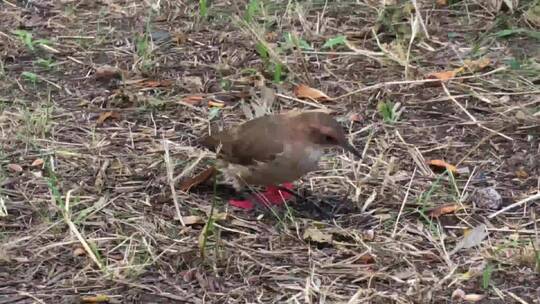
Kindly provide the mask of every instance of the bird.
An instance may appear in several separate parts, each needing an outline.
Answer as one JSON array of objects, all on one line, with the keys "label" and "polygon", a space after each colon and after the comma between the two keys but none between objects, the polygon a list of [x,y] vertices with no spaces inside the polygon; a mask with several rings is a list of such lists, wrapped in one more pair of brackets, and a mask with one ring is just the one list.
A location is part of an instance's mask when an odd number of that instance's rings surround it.
[{"label": "bird", "polygon": [[[275,205],[281,204],[292,196],[291,191],[282,191],[293,189],[293,182],[308,173],[318,169],[318,163],[326,148],[333,147],[340,147],[356,156],[361,157],[359,151],[349,143],[342,127],[330,114],[321,110],[294,110],[281,113],[261,116],[235,126],[204,136],[201,140],[201,145],[216,152],[217,159],[215,167],[224,175],[226,182],[231,183],[236,191],[240,192],[247,186],[265,186],[267,190],[261,194],[267,203]],[[261,202],[257,198],[252,197],[245,200],[232,199],[228,202],[233,206],[245,209],[253,209],[254,203]]]}]

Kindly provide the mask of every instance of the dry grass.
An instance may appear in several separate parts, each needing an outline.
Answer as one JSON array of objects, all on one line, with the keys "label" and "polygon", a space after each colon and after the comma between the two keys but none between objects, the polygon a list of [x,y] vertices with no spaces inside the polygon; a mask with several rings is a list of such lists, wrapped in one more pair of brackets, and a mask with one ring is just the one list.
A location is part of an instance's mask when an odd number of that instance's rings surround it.
[{"label": "dry grass", "polygon": [[[451,6],[436,6],[430,1],[413,1],[405,5],[384,7],[379,1],[272,1],[246,16],[246,1],[212,1],[206,17],[200,15],[197,1],[110,1],[2,1],[0,24],[0,303],[60,303],[106,300],[112,303],[439,303],[464,301],[451,295],[482,298],[478,303],[540,303],[540,247],[539,238],[540,144],[539,49],[533,26],[524,14],[535,1],[523,1],[511,11],[503,6],[499,12],[474,0],[450,1]],[[362,160],[334,151],[323,160],[321,169],[296,183],[313,200],[322,198],[333,219],[322,219],[315,213],[292,202],[287,210],[244,212],[226,206],[227,195],[204,185],[187,193],[179,190],[178,181],[201,170],[212,160],[212,154],[197,147],[196,139],[215,123],[229,125],[246,120],[243,105],[261,99],[261,80],[278,94],[272,110],[330,108],[349,130],[351,141],[364,150]],[[466,61],[488,56],[492,62],[481,71],[467,71],[442,86],[425,78],[428,73],[458,68]],[[324,104],[295,99],[292,88],[302,82],[337,98]],[[502,207],[518,202],[514,208],[497,213],[482,206],[478,192],[492,185],[502,197]],[[455,251],[466,230],[485,223],[489,236],[474,246]],[[441,158],[465,171],[453,178],[446,173],[434,173],[425,161]],[[430,219],[429,210],[447,203],[456,203],[460,210]],[[326,40],[346,34],[349,44],[322,49]],[[321,243],[306,240],[305,231],[316,231],[333,240]],[[184,97],[198,94],[204,98],[200,104],[186,103]],[[502,31],[512,28],[526,29],[502,38]],[[380,101],[388,102],[390,110],[383,119]],[[122,70],[121,77],[116,70],[104,74],[106,64]],[[304,41],[313,46],[312,50],[298,48]],[[223,108],[208,108],[209,99]],[[282,37],[290,33],[289,48]]]}]

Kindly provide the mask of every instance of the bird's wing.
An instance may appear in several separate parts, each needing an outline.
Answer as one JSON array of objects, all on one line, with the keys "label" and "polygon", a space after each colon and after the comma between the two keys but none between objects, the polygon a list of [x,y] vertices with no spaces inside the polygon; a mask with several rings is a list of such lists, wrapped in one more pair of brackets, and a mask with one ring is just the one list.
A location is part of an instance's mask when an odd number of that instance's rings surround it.
[{"label": "bird's wing", "polygon": [[284,151],[284,146],[282,141],[278,140],[286,128],[279,120],[272,116],[264,116],[253,120],[249,121],[241,125],[207,136],[202,140],[202,144],[208,148],[215,149],[221,144],[222,146],[218,156],[226,161],[244,166],[253,165],[259,162],[268,162],[274,160],[278,155]]}]

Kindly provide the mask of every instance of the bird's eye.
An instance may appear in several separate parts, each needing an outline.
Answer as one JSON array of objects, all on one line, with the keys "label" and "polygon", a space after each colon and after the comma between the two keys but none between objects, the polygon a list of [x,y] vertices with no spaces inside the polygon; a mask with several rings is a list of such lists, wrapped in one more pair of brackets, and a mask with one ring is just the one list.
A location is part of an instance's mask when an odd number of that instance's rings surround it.
[{"label": "bird's eye", "polygon": [[331,135],[327,135],[326,134],[325,139],[327,142],[332,142],[334,141],[334,137],[330,136]]}]

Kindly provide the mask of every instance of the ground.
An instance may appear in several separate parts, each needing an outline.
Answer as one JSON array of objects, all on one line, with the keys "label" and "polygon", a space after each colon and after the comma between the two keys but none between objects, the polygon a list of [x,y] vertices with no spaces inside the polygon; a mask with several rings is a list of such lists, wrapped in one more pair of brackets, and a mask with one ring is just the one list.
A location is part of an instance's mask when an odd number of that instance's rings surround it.
[{"label": "ground", "polygon": [[[539,1],[318,1],[168,1],[5,1],[1,3],[0,29],[0,303],[436,303],[540,303],[540,251],[539,234],[540,144]],[[197,184],[193,177],[214,162],[214,154],[198,145],[198,138],[217,126],[229,126],[248,120],[253,112],[319,108],[329,110],[343,125],[351,142],[362,151],[361,159],[332,148],[321,162],[321,169],[295,182],[295,191],[303,197],[290,201],[285,208],[241,210],[226,204],[233,194],[210,180]],[[331,98],[308,99],[297,94],[300,83],[323,92]],[[456,167],[446,167],[427,164],[438,159]]]}]

